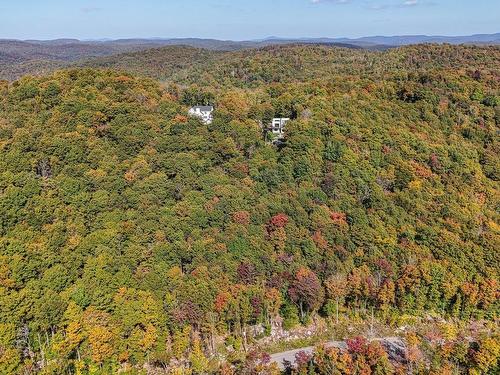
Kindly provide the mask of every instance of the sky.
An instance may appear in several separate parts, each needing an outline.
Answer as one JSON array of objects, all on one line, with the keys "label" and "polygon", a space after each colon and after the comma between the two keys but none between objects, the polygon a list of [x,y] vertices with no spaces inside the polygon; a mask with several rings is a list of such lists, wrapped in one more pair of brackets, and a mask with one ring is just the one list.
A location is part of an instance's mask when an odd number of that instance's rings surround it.
[{"label": "sky", "polygon": [[157,37],[167,38],[192,37],[238,40],[252,40],[271,36],[286,37],[355,37],[379,35],[403,35],[416,34],[439,35],[464,35],[500,32],[500,0],[0,0],[0,38],[19,39],[46,39],[67,38],[90,39],[138,37],[142,38]]}]

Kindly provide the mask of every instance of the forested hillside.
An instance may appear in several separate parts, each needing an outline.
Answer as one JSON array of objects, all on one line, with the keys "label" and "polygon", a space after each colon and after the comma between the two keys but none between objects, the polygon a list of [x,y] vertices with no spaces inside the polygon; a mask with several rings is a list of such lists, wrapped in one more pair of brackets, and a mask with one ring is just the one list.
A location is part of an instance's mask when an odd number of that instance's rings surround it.
[{"label": "forested hillside", "polygon": [[[109,56],[120,56],[120,60],[125,59],[130,53],[143,63],[147,65],[146,55],[151,56],[151,52],[144,52],[149,49],[155,52],[155,47],[168,46],[175,46],[170,49],[175,52],[177,46],[191,46],[210,50],[227,51],[253,47],[257,47],[256,43],[221,41],[206,39],[186,38],[184,39],[129,39],[94,41],[82,41],[74,39],[62,39],[42,41],[36,40],[22,41],[18,40],[0,39],[0,79],[15,80],[27,74],[40,75],[46,74],[51,71],[72,65],[76,62],[91,60],[101,57],[104,64]],[[176,56],[174,52],[167,60],[175,60]],[[132,54],[140,50],[145,53]],[[170,51],[168,47],[164,51]],[[131,64],[134,62],[126,61]]]},{"label": "forested hillside", "polygon": [[87,42],[71,39],[64,39],[48,41],[25,41],[0,39],[0,79],[6,79],[13,80],[21,77],[26,74],[34,74],[41,75],[61,68],[76,61],[83,59],[87,60],[92,57],[105,56],[127,52],[147,49],[159,45],[153,41],[139,40],[99,42]]},{"label": "forested hillside", "polygon": [[[461,46],[463,47],[430,45],[408,46],[381,52],[359,49],[335,48],[324,46],[294,45],[296,46],[273,46],[258,50],[246,50],[222,54],[215,59],[198,63],[173,75],[170,79],[181,83],[193,83],[206,82],[211,86],[227,85],[231,86],[250,87],[277,82],[286,83],[330,79],[338,77],[358,80],[362,78],[372,81],[388,79],[394,80],[401,75],[420,72],[426,74],[436,70],[452,70],[454,74],[479,70],[488,77],[483,77],[483,82],[490,79],[498,83],[500,47],[487,47]],[[161,69],[150,69],[142,74],[155,78]]]},{"label": "forested hillside", "polygon": [[[483,336],[466,338],[449,332],[436,339],[412,331],[407,343],[417,348],[404,364],[390,363],[384,350],[358,339],[349,342],[349,353],[320,350],[314,359],[317,373],[452,373],[496,373],[500,346],[498,335],[500,249],[500,48],[416,46],[379,53],[317,46],[287,46],[225,54],[223,59],[210,52],[177,53],[182,61],[197,60],[191,68],[144,58],[151,63],[135,65],[138,76],[116,70],[74,69],[0,84],[0,373],[86,374],[131,373],[196,373],[253,374],[280,373],[263,356],[246,355],[257,341],[248,328],[261,323],[267,336],[279,321],[286,330],[321,320],[334,327],[372,318],[394,328],[428,315],[442,318],[463,329],[465,322],[483,321],[490,331]],[[275,117],[290,117],[284,143],[277,147],[265,141],[261,127]],[[214,123],[208,125],[186,115],[189,105],[212,104],[216,107]],[[123,60],[121,70],[137,62]],[[295,373],[308,373],[308,362]],[[166,79],[165,84],[143,76]]]},{"label": "forested hillside", "polygon": [[85,61],[78,64],[81,67],[104,68],[128,71],[139,75],[146,76],[160,80],[165,80],[169,79],[176,73],[198,63],[205,64],[210,60],[216,58],[216,56],[223,56],[226,54],[205,49],[196,48],[185,46],[171,46],[165,47],[146,50],[146,51],[127,53],[111,56],[104,58],[98,58]]},{"label": "forested hillside", "polygon": [[[185,58],[191,54],[195,55],[191,63],[197,62],[197,58],[204,54],[205,60],[217,53],[221,55],[225,52],[253,48],[261,48],[266,46],[295,44],[301,41],[274,39],[255,41],[223,41],[211,39],[182,38],[178,39],[129,39],[98,41],[83,41],[68,39],[41,41],[25,41],[0,39],[0,79],[15,80],[27,74],[36,75],[44,75],[59,69],[78,66],[110,67],[119,68],[141,73],[145,72],[160,79],[168,78],[173,72],[167,68],[175,66],[178,70],[187,66]],[[339,46],[350,48],[362,48],[351,44],[326,41],[322,43],[332,47]],[[363,47],[373,49],[379,49],[375,44],[362,42]],[[312,41],[301,43],[312,44]],[[381,46],[382,49],[389,48]]]}]

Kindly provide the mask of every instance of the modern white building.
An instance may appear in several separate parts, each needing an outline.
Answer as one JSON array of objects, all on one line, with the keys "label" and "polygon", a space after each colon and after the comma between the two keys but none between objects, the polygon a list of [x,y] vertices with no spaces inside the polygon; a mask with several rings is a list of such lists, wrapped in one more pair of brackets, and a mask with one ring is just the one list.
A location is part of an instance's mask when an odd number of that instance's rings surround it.
[{"label": "modern white building", "polygon": [[211,124],[213,120],[213,115],[214,107],[212,106],[194,106],[189,110],[188,114],[199,118],[206,124]]},{"label": "modern white building", "polygon": [[283,138],[284,136],[284,130],[286,123],[291,119],[287,118],[273,118],[271,126],[271,132],[279,138]]}]

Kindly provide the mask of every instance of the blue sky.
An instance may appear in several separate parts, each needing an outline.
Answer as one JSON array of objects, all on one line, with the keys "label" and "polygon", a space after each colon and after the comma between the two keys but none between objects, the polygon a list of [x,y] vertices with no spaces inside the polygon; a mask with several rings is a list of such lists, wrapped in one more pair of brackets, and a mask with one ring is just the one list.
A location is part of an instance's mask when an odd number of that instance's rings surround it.
[{"label": "blue sky", "polygon": [[500,0],[0,0],[0,38],[35,39],[48,39],[70,37],[82,39],[140,37],[204,37],[238,40],[262,38],[269,36],[296,37],[355,37],[373,35],[424,34],[459,35],[500,32]]}]

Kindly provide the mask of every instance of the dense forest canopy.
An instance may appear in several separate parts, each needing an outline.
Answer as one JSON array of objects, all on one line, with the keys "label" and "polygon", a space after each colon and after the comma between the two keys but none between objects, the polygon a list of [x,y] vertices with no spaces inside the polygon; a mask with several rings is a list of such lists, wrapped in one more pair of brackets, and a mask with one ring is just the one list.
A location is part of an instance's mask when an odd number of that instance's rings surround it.
[{"label": "dense forest canopy", "polygon": [[[267,329],[280,317],[285,328],[308,323],[315,317],[354,316],[372,309],[379,318],[393,325],[400,316],[420,316],[431,313],[450,319],[495,321],[500,311],[498,278],[500,269],[500,137],[500,49],[491,47],[413,46],[379,53],[316,46],[285,46],[219,55],[196,50],[178,51],[179,63],[158,61],[145,54],[151,65],[136,65],[135,74],[105,69],[77,68],[0,84],[0,373],[108,373],[146,363],[159,367],[187,358],[196,374],[209,371],[203,352],[216,351],[216,337],[226,337],[226,343],[246,342],[246,328],[260,323]],[[260,127],[274,117],[290,117],[284,142],[278,148],[267,141]],[[215,120],[209,125],[186,115],[189,105],[215,104]],[[481,368],[476,359],[460,365],[495,371],[495,360]],[[122,59],[122,70],[135,61]],[[364,344],[354,343],[359,357]],[[151,73],[159,65],[159,77]]]}]

